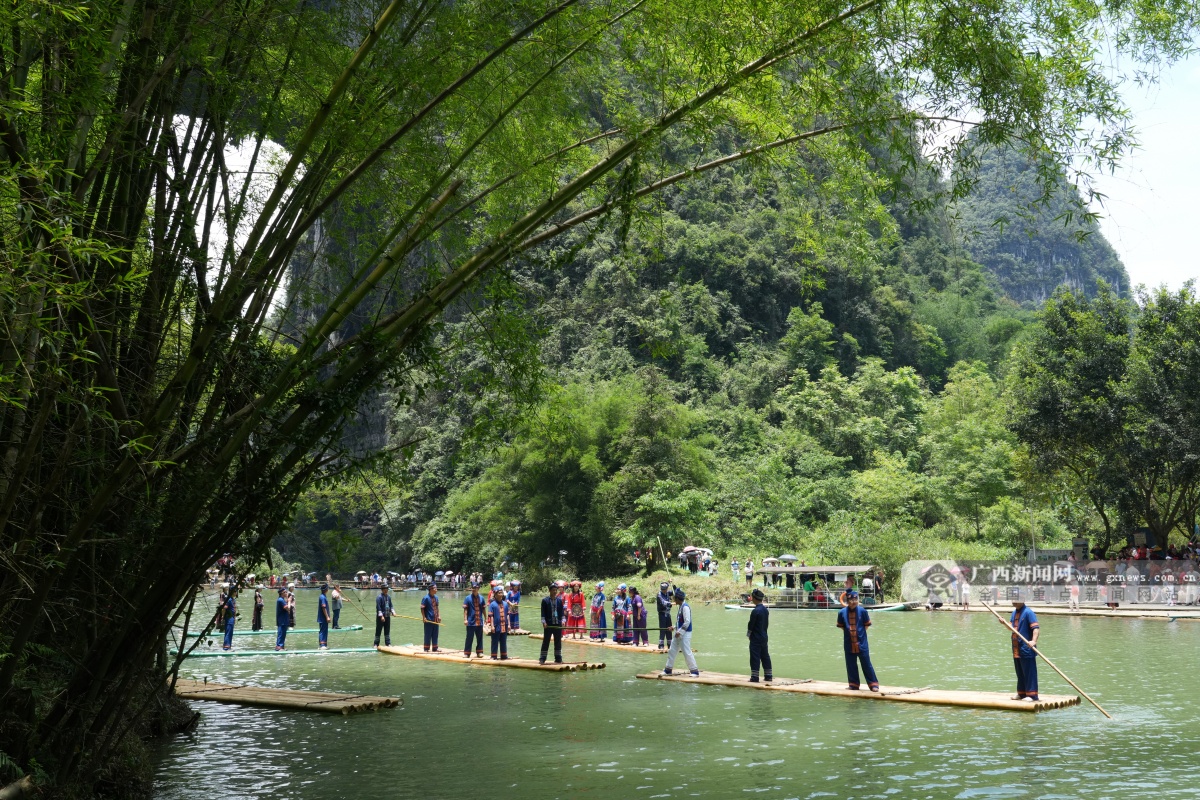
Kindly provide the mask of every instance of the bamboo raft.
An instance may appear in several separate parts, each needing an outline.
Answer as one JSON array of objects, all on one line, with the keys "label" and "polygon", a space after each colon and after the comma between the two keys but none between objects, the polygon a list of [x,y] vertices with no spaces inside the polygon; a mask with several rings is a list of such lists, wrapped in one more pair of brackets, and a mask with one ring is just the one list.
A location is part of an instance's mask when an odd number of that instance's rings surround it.
[{"label": "bamboo raft", "polygon": [[528,636],[532,635],[532,632],[521,628],[517,628],[507,632],[509,636]]},{"label": "bamboo raft", "polygon": [[[277,651],[273,650],[236,650],[194,651],[187,655],[186,658],[211,657],[239,657],[262,656],[284,656],[341,653],[352,653],[373,652],[375,647],[356,647],[348,648],[302,649]],[[171,649],[171,655],[178,655],[178,649]]]},{"label": "bamboo raft", "polygon": [[406,646],[381,646],[377,648],[380,652],[391,655],[411,657],[422,659],[451,662],[481,666],[504,667],[559,672],[571,672],[601,669],[605,667],[605,663],[573,662],[539,664],[536,659],[510,657],[506,660],[493,660],[486,656],[482,658],[474,657],[468,659],[458,653],[450,651],[426,652],[420,647],[408,645]]},{"label": "bamboo raft", "polygon": [[179,679],[175,691],[180,698],[265,707],[308,710],[346,715],[385,708],[395,708],[403,702],[399,698],[245,686],[211,683]]},{"label": "bamboo raft", "polygon": [[[255,636],[264,635],[275,636],[278,632],[274,629],[264,629],[256,631],[234,631],[233,636]],[[207,638],[222,639],[224,634],[222,630],[214,629],[211,633],[205,634],[189,632],[186,637],[193,638]],[[336,628],[330,628],[331,635],[337,635],[335,631],[339,632],[363,630],[363,625],[353,625]],[[288,635],[318,633],[320,629],[316,628],[309,629],[296,628],[288,630]]]},{"label": "bamboo raft", "polygon": [[[648,654],[666,655],[668,649],[659,649],[657,645],[643,646],[637,646],[630,644],[619,644],[610,640],[577,639],[564,637],[563,642],[564,646],[568,644],[586,645],[596,647],[604,647],[621,650],[627,652],[634,652]],[[544,639],[544,634],[531,634],[530,639],[537,640]],[[693,653],[700,652],[693,649]]]},{"label": "bamboo raft", "polygon": [[1074,706],[1080,703],[1079,697],[1074,695],[1042,695],[1039,701],[1012,700],[1009,694],[994,692],[939,690],[928,687],[916,688],[881,686],[879,692],[872,692],[865,689],[849,690],[844,683],[806,679],[776,678],[773,683],[750,683],[747,675],[702,672],[699,676],[691,676],[685,672],[668,676],[657,673],[638,674],[636,678],[701,684],[749,688],[760,690],[811,694],[869,700],[902,702],[1012,711],[1037,712]]}]

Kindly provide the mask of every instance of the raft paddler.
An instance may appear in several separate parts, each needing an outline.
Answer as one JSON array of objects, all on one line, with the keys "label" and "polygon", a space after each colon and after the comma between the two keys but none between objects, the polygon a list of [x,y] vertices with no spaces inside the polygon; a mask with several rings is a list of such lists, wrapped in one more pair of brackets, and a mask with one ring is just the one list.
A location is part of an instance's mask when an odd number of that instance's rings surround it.
[{"label": "raft paddler", "polygon": [[760,665],[764,673],[765,682],[769,683],[773,682],[772,664],[768,649],[768,632],[769,612],[764,603],[765,596],[761,588],[755,588],[751,594],[754,607],[750,614],[747,629],[751,675],[750,683],[760,682]]},{"label": "raft paddler", "polygon": [[697,677],[700,673],[690,643],[692,628],[692,615],[690,607],[686,600],[685,592],[679,588],[675,588],[673,598],[678,610],[674,628],[674,635],[668,652],[664,675],[671,675],[677,655],[682,651],[691,675]]},{"label": "raft paddler", "polygon": [[848,689],[858,690],[860,686],[859,662],[870,691],[879,692],[879,684],[870,659],[867,635],[867,628],[872,624],[867,610],[859,605],[859,596],[857,590],[849,589],[845,594],[847,605],[838,611],[837,627],[843,629],[844,649],[848,680]]},{"label": "raft paddler", "polygon": [[508,603],[509,611],[509,631],[515,631],[520,629],[519,610],[520,599],[521,599],[520,581],[514,579],[509,581],[509,588],[505,596]]},{"label": "raft paddler", "polygon": [[470,593],[464,600],[463,605],[464,624],[467,628],[464,648],[464,658],[470,658],[472,642],[476,642],[476,653],[479,658],[483,658],[483,628],[487,602],[480,594],[480,582],[472,582]]},{"label": "raft paddler", "polygon": [[491,601],[488,606],[488,619],[489,635],[491,639],[491,660],[508,660],[507,649],[508,617],[508,611],[504,588],[501,584],[494,589]]},{"label": "raft paddler", "polygon": [[286,638],[290,625],[290,618],[289,613],[286,587],[281,585],[278,589],[278,596],[276,604],[276,614],[275,618],[277,631],[277,637],[275,649],[277,651],[285,650]]},{"label": "raft paddler", "polygon": [[1017,678],[1017,692],[1013,699],[1018,700],[1035,701],[1039,700],[1037,669],[1037,654],[1019,637],[1023,637],[1036,648],[1040,630],[1040,627],[1036,616],[1032,609],[1028,608],[1019,595],[1013,601],[1014,608],[1009,623],[1016,632],[1011,635],[1013,660]]},{"label": "raft paddler", "polygon": [[438,652],[438,634],[441,621],[439,603],[437,597],[437,586],[431,581],[427,587],[427,595],[422,598],[420,605],[423,624],[423,649],[427,652]]},{"label": "raft paddler", "polygon": [[379,647],[381,634],[383,634],[385,646],[390,646],[390,632],[391,618],[396,615],[392,599],[389,593],[389,587],[385,582],[379,585],[380,593],[376,599],[376,625],[374,639],[374,646]]},{"label": "raft paddler", "polygon": [[543,631],[543,637],[540,650],[539,664],[545,664],[551,638],[554,642],[554,663],[562,663],[563,626],[566,618],[566,608],[564,599],[559,595],[560,590],[565,589],[565,584],[561,580],[550,584],[548,596],[541,600],[541,623]]},{"label": "raft paddler", "polygon": [[317,616],[318,628],[318,649],[328,649],[328,643],[329,627],[332,622],[332,616],[329,603],[328,592],[329,588],[327,584],[322,584],[320,588],[320,594],[318,598],[318,612]]},{"label": "raft paddler", "polygon": [[585,597],[582,591],[582,582],[577,580],[570,583],[571,590],[566,599],[566,603],[568,615],[567,620],[568,631],[572,638],[583,638],[586,627],[585,608]]},{"label": "raft paddler", "polygon": [[596,584],[596,591],[591,599],[590,612],[590,625],[591,629],[590,636],[593,640],[603,641],[607,639],[606,596],[604,592],[605,582],[601,581]]},{"label": "raft paddler", "polygon": [[232,649],[232,643],[236,619],[236,612],[237,606],[235,597],[236,593],[236,588],[231,585],[225,598],[223,608],[224,630],[224,638],[222,648],[225,652]]},{"label": "raft paddler", "polygon": [[659,638],[658,650],[663,650],[669,648],[672,640],[671,624],[672,606],[672,600],[669,583],[665,581],[660,584],[660,589],[656,596],[655,601],[658,614]]}]

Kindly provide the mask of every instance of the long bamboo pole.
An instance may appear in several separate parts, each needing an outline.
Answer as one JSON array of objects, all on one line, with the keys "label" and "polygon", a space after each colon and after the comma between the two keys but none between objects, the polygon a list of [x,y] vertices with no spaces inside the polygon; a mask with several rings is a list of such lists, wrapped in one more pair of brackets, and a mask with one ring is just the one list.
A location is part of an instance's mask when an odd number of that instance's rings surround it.
[{"label": "long bamboo pole", "polygon": [[1043,660],[1071,686],[1108,718],[1112,720],[1112,716],[1085,692],[1048,658],[1042,653],[1027,639],[989,605],[981,601],[983,605],[1015,635],[1023,642],[1038,656]]}]

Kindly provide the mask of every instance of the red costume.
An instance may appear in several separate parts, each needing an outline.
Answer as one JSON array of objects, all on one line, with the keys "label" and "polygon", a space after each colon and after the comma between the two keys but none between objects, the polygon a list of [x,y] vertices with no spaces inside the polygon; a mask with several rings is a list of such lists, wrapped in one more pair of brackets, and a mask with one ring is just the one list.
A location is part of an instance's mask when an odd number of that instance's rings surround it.
[{"label": "red costume", "polygon": [[579,584],[574,584],[571,591],[567,597],[567,634],[581,639],[585,633],[586,625],[585,610],[586,600]]}]

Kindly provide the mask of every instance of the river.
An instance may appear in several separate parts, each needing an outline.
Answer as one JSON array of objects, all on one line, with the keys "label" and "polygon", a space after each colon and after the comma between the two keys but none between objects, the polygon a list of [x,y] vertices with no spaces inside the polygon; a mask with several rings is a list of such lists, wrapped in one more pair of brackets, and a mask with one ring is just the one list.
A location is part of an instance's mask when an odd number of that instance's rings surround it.
[{"label": "river", "polygon": [[[1116,718],[1108,722],[1089,704],[1038,714],[960,709],[636,680],[634,674],[662,669],[663,657],[565,645],[567,660],[604,660],[607,669],[565,674],[428,662],[373,653],[190,659],[182,675],[232,683],[403,696],[403,708],[347,717],[196,702],[203,715],[196,728],[162,746],[156,776],[156,796],[163,798],[442,798],[447,797],[570,798],[1119,798],[1200,796],[1200,727],[1196,723],[1200,622],[1044,617],[1042,649]],[[872,658],[883,684],[1012,692],[1015,682],[1007,634],[989,614],[946,612],[876,613],[870,632]],[[771,616],[770,647],[778,677],[845,678],[840,639],[833,612],[776,612]],[[695,608],[694,645],[701,670],[747,672],[746,613],[713,604]],[[463,633],[455,595],[443,595],[443,648],[461,648]],[[331,647],[370,646],[374,631],[332,632]],[[299,591],[298,627],[315,627],[315,591]],[[418,621],[393,620],[393,644],[421,641]],[[1042,693],[1070,694],[1070,688],[1043,664],[1039,672]],[[535,657],[539,642],[512,636],[511,654]],[[397,612],[415,615],[420,593],[397,595]],[[270,649],[269,637],[235,637],[235,648]],[[290,647],[315,648],[316,633],[290,636]],[[343,611],[342,624],[372,624],[351,606]],[[525,598],[523,625],[536,624],[536,600]],[[358,594],[370,614],[373,593]]]}]

